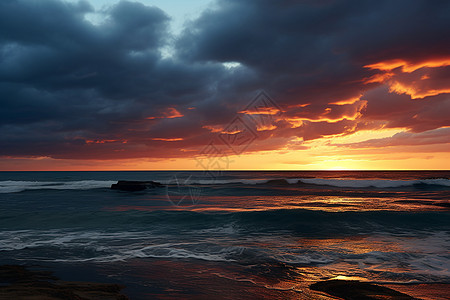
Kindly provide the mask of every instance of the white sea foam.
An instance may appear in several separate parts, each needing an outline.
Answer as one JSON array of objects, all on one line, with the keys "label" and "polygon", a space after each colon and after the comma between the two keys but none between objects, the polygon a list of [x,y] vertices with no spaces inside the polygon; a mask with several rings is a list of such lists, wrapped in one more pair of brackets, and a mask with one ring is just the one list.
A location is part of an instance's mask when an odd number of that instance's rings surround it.
[{"label": "white sea foam", "polygon": [[[450,179],[433,179],[411,180],[391,180],[377,179],[373,180],[357,179],[332,179],[310,178],[304,178],[302,179],[298,179],[298,181],[309,184],[322,185],[326,185],[339,187],[362,188],[368,187],[385,188],[390,188],[411,186],[423,184],[430,185],[450,186]],[[290,184],[294,183],[294,180],[290,180]]]},{"label": "white sea foam", "polygon": [[109,188],[112,184],[118,181],[104,181],[92,180],[70,181],[63,181],[59,182],[53,181],[14,181],[10,180],[8,181],[0,181],[0,193],[15,193],[24,191],[29,190],[40,190],[44,189],[63,190],[84,190],[100,188]]},{"label": "white sea foam", "polygon": [[191,258],[210,261],[236,261],[230,257],[243,252],[243,247],[226,247],[219,249],[209,249],[206,247],[201,251],[197,249],[193,250],[180,247],[179,243],[169,244],[155,245],[145,247],[140,249],[126,251],[120,256],[124,259],[131,258],[178,258],[182,259]]},{"label": "white sea foam", "polygon": [[[127,231],[113,232],[89,231],[70,231],[56,230],[24,230],[0,232],[0,252],[7,252],[11,258],[16,252],[22,260],[25,254],[29,260],[65,262],[103,262],[126,261],[132,259],[152,258],[173,259],[194,259],[221,262],[242,262],[276,261],[288,264],[314,265],[328,270],[333,273],[339,273],[344,263],[345,268],[353,266],[370,277],[370,274],[386,273],[396,278],[395,271],[400,270],[398,275],[401,280],[450,280],[450,258],[447,250],[450,246],[450,235],[446,232],[437,232],[424,236],[419,235],[400,239],[390,235],[377,234],[367,238],[367,243],[394,244],[398,248],[374,250],[366,252],[350,251],[344,246],[341,250],[336,244],[329,246],[325,244],[321,248],[297,247],[287,247],[288,239],[277,243],[264,237],[255,237],[250,244],[232,245],[229,238],[198,242],[187,241],[179,236],[176,241],[172,235],[159,235],[146,231],[131,232]],[[42,257],[42,253],[53,253],[47,257]]]}]

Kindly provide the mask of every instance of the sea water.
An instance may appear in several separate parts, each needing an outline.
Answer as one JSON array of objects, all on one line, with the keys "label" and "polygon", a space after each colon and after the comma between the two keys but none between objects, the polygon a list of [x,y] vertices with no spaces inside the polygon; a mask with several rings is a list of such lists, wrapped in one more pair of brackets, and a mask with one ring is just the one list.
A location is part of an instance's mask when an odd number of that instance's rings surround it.
[{"label": "sea water", "polygon": [[[0,263],[44,266],[54,271],[64,280],[91,280],[122,283],[128,287],[123,292],[132,299],[206,299],[269,298],[316,299],[320,297],[307,289],[309,283],[334,278],[355,279],[402,288],[414,292],[411,287],[423,284],[450,284],[450,172],[444,171],[280,171],[166,172],[0,172]],[[110,186],[120,180],[150,180],[162,183],[164,187],[135,192],[111,190]],[[448,299],[444,292],[426,294],[423,290],[420,295],[426,299]]]}]

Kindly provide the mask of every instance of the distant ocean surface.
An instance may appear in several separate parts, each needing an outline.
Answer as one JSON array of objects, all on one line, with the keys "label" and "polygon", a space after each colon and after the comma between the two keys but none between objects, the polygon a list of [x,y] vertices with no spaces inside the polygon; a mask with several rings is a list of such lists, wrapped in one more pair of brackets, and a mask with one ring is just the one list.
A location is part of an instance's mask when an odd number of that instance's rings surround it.
[{"label": "distant ocean surface", "polygon": [[[263,298],[306,299],[329,299],[308,290],[307,286],[316,281],[337,278],[357,279],[386,285],[425,299],[449,299],[448,294],[419,288],[423,284],[445,285],[450,283],[450,171],[444,171],[230,171],[218,173],[165,171],[161,172],[0,172],[0,264],[44,265],[66,280],[92,280],[121,283],[128,286],[123,292],[132,299],[257,299]],[[136,192],[111,190],[110,186],[119,180],[157,181],[167,186]]]}]

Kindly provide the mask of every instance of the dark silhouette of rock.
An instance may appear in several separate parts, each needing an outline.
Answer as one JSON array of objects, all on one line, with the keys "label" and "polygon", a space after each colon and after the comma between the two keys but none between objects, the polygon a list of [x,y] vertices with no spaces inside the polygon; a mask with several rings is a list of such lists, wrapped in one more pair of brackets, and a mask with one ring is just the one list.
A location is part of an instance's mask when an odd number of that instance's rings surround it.
[{"label": "dark silhouette of rock", "polygon": [[111,189],[127,191],[141,191],[147,189],[161,187],[165,187],[161,183],[153,181],[118,181],[117,185],[116,183],[111,185]]},{"label": "dark silhouette of rock", "polygon": [[269,182],[263,183],[265,182],[259,184],[272,185],[284,185],[282,186],[291,185],[284,179],[274,179],[272,180],[267,181]]},{"label": "dark silhouette of rock", "polygon": [[373,300],[377,299],[404,300],[418,300],[418,299],[386,287],[381,286],[369,283],[352,280],[329,280],[315,283],[310,285],[310,289],[327,293],[333,296],[339,297],[348,300]]},{"label": "dark silhouette of rock", "polygon": [[12,265],[4,265],[0,267],[0,299],[22,299],[69,300],[128,300],[128,297],[120,293],[124,286],[116,284],[99,283],[89,282],[77,282],[61,281],[54,277],[51,272],[30,270],[22,266]]}]

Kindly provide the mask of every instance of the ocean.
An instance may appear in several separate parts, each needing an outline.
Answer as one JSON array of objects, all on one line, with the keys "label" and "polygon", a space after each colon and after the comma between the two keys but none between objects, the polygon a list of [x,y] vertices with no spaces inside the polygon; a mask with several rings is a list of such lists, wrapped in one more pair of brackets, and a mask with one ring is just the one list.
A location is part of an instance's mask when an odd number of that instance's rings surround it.
[{"label": "ocean", "polygon": [[[0,172],[0,264],[15,264],[46,267],[64,280],[111,282],[125,284],[124,294],[134,299],[334,299],[308,289],[310,283],[330,279],[354,279],[384,285],[423,299],[449,299],[450,267],[450,171],[228,171],[216,173],[173,171],[111,172]],[[166,186],[135,192],[111,190],[110,186],[119,180],[157,181]]]}]

